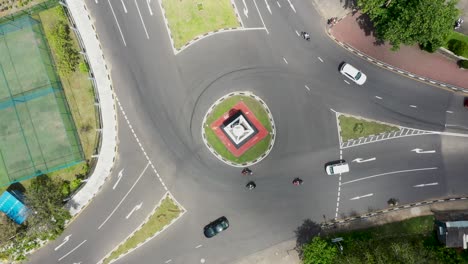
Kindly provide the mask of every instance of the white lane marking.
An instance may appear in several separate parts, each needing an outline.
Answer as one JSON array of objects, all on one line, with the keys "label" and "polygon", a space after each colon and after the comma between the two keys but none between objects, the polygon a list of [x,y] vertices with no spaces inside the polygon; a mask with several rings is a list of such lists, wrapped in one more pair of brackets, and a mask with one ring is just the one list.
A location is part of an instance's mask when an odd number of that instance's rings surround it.
[{"label": "white lane marking", "polygon": [[203,244],[200,244],[195,247],[197,249],[203,246],[201,245]]},{"label": "white lane marking", "polygon": [[98,4],[98,0],[95,0],[95,3]]},{"label": "white lane marking", "polygon": [[142,203],[144,202],[140,202],[140,204],[136,205],[130,212],[126,217],[126,219],[129,219],[134,212],[138,210],[142,207]]},{"label": "white lane marking", "polygon": [[144,174],[148,167],[149,167],[150,163],[147,163],[146,167],[144,169],[140,175],[129,190],[125,195],[114,209],[104,221],[98,228],[98,230],[101,229],[101,228],[110,218],[120,206],[129,194],[133,189]]},{"label": "white lane marking", "polygon": [[365,160],[361,158],[357,158],[352,161],[352,162],[363,163],[376,160],[376,159],[374,156],[373,158],[365,159]]},{"label": "white lane marking", "polygon": [[257,4],[255,0],[254,1],[254,5],[255,5],[258,12],[263,25],[267,33],[268,35],[269,33],[269,32],[265,24],[262,16],[259,9]]},{"label": "white lane marking", "polygon": [[421,154],[427,154],[436,153],[436,151],[434,150],[423,151],[422,149],[417,148],[410,151],[414,152],[413,151],[416,153]]},{"label": "white lane marking", "polygon": [[168,259],[170,260],[165,261],[166,264],[171,262],[172,260],[173,259]]},{"label": "white lane marking", "polygon": [[248,8],[246,3],[245,0],[242,0],[242,1],[244,5],[243,11],[244,15],[248,18]]},{"label": "white lane marking", "polygon": [[70,240],[68,239],[72,236],[71,234],[67,236],[62,240],[64,241],[53,250],[56,251],[66,243]]},{"label": "white lane marking", "polygon": [[361,196],[357,196],[350,199],[351,200],[358,200],[359,199],[373,196],[373,193],[371,193]]},{"label": "white lane marking", "polygon": [[281,8],[281,6],[279,2],[277,1],[276,1],[279,8]]},{"label": "white lane marking", "polygon": [[[463,126],[459,125],[445,124],[445,127],[457,127],[465,129],[468,129],[468,127]],[[443,131],[442,133],[444,133]]]},{"label": "white lane marking", "polygon": [[125,5],[123,1],[124,0],[121,0],[121,3],[123,7],[125,13],[128,13]]},{"label": "white lane marking", "polygon": [[451,111],[446,111],[446,113],[450,113],[451,114],[455,112]]},{"label": "white lane marking", "polygon": [[342,177],[340,172],[339,177],[338,188],[337,201],[335,215],[335,219],[339,218],[338,217],[339,206],[341,189],[341,185],[342,185],[341,181]]},{"label": "white lane marking", "polygon": [[296,30],[295,29],[295,33],[299,36],[300,36],[299,32]]},{"label": "white lane marking", "polygon": [[322,58],[320,57],[316,57],[323,63],[324,62]]},{"label": "white lane marking", "polygon": [[124,169],[122,169],[118,174],[116,183],[114,185],[112,189],[115,190],[115,189],[119,183],[122,178]]},{"label": "white lane marking", "polygon": [[417,106],[415,105],[408,105],[412,108],[417,108]]},{"label": "white lane marking", "polygon": [[382,100],[384,98],[377,96],[374,97],[380,100]]},{"label": "white lane marking", "polygon": [[270,7],[267,1],[268,0],[264,0],[267,8],[270,14],[272,14],[272,12]]},{"label": "white lane marking", "polygon": [[150,15],[153,16],[153,13],[151,8],[150,5],[151,0],[146,0]]},{"label": "white lane marking", "polygon": [[438,182],[432,182],[434,183],[421,184],[415,185],[412,187],[418,187],[433,186],[438,185]]},{"label": "white lane marking", "polygon": [[361,178],[349,181],[342,183],[342,185],[356,182],[372,178],[388,175],[395,174],[403,173],[408,172],[414,172],[419,171],[434,170],[439,168],[437,167],[430,167],[426,168],[414,169],[405,170],[390,172],[374,175]]},{"label": "white lane marking", "polygon": [[109,5],[110,7],[115,20],[120,33],[124,44],[124,46],[126,46],[126,42],[122,31],[116,16],[113,8],[111,4],[110,0],[108,0]]},{"label": "white lane marking", "polygon": [[137,10],[139,14],[143,27],[147,37],[148,40],[149,38],[149,36],[144,22],[142,16],[138,5],[136,0],[134,0],[135,4],[137,8]]},{"label": "white lane marking", "polygon": [[309,92],[310,90],[310,89],[306,84],[305,87]]},{"label": "white lane marking", "polygon": [[350,84],[347,80],[344,80],[345,83]]},{"label": "white lane marking", "polygon": [[288,63],[288,62],[284,56],[283,58],[284,61],[287,65]]},{"label": "white lane marking", "polygon": [[77,246],[69,252],[57,260],[60,261],[64,258],[66,257],[73,252],[88,240],[85,240],[82,242]]},{"label": "white lane marking", "polygon": [[292,10],[296,13],[296,11],[293,5],[290,0],[287,0]]}]

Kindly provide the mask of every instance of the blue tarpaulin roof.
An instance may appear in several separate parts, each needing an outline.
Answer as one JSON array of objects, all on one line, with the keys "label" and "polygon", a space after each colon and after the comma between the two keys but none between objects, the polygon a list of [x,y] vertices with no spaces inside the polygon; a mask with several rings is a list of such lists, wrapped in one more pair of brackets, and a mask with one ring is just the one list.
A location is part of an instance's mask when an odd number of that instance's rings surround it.
[{"label": "blue tarpaulin roof", "polygon": [[29,209],[18,199],[8,191],[5,191],[0,197],[0,211],[4,212],[5,214],[18,224],[22,224],[26,219],[29,213]]}]

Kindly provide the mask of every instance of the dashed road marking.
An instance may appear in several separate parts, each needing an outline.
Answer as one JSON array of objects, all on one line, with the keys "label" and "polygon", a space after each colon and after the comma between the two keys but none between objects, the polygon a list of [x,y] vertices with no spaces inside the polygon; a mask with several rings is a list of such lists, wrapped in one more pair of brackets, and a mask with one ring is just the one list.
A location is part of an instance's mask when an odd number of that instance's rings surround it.
[{"label": "dashed road marking", "polygon": [[322,58],[320,57],[316,57],[323,63],[324,62]]},{"label": "dashed road marking", "polygon": [[384,99],[383,98],[379,96],[376,96],[374,97],[380,100]]},{"label": "dashed road marking", "polygon": [[350,83],[346,80],[343,81],[349,85]]},{"label": "dashed road marking", "polygon": [[281,6],[279,2],[277,1],[276,1],[279,8],[281,8]]},{"label": "dashed road marking", "polygon": [[306,84],[305,87],[309,92],[310,90],[310,89]]},{"label": "dashed road marking", "polygon": [[417,106],[415,105],[409,105],[409,107],[413,108],[417,108]]},{"label": "dashed road marking", "polygon": [[288,63],[288,62],[284,56],[283,58],[284,61],[287,65]]}]

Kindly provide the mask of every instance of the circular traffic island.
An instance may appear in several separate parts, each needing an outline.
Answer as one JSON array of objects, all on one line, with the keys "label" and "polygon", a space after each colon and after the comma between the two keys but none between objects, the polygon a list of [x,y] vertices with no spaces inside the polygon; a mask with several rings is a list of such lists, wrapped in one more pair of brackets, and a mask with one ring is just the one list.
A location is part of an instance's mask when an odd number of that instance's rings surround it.
[{"label": "circular traffic island", "polygon": [[275,139],[275,127],[273,118],[271,112],[266,104],[262,99],[250,92],[234,92],[224,96],[216,101],[209,109],[204,118],[202,128],[202,136],[205,144],[211,152],[220,160],[227,164],[237,167],[243,167],[252,165],[259,162],[267,156],[273,147]]}]

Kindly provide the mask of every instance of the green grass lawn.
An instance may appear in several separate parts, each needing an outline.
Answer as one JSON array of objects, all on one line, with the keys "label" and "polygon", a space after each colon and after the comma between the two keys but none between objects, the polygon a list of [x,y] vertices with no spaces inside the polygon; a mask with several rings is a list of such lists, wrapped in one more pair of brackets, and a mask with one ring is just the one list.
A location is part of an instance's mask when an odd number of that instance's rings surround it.
[{"label": "green grass lawn", "polygon": [[236,157],[229,151],[211,128],[211,124],[221,116],[228,111],[237,103],[241,100],[245,103],[256,117],[270,134],[273,131],[267,113],[259,102],[251,97],[238,95],[225,99],[222,103],[218,105],[208,117],[206,121],[206,125],[204,128],[208,143],[213,147],[218,154],[231,161],[239,164],[254,160],[264,153],[265,153],[268,148],[271,141],[271,135],[269,134],[263,139],[252,147],[239,157]]},{"label": "green grass lawn", "polygon": [[179,216],[181,212],[180,208],[168,197],[163,200],[161,204],[156,210],[154,214],[150,216],[148,222],[144,224],[142,228],[136,232],[127,240],[114,251],[112,252],[110,256],[102,262],[106,264],[111,262],[110,261],[117,258],[129,250],[134,248],[140,243],[144,242],[147,238],[151,237],[159,231],[161,230],[173,220]]},{"label": "green grass lawn", "polygon": [[[450,40],[454,39],[462,41],[466,43],[468,43],[468,36],[460,33],[458,32],[453,31],[447,40],[444,46],[444,48],[448,49],[448,44]],[[466,58],[468,58],[468,49],[464,54],[460,55]]]},{"label": "green grass lawn", "polygon": [[208,32],[224,28],[240,27],[236,16],[230,1],[228,0],[162,0],[162,4],[164,8],[176,50],[178,49],[196,37]]},{"label": "green grass lawn", "polygon": [[387,125],[375,122],[367,121],[365,120],[343,115],[340,115],[338,119],[339,119],[339,124],[341,131],[341,135],[343,143],[344,142],[352,139],[356,139],[362,137],[366,137],[370,135],[376,135],[381,133],[388,132],[398,131],[399,127]]}]

